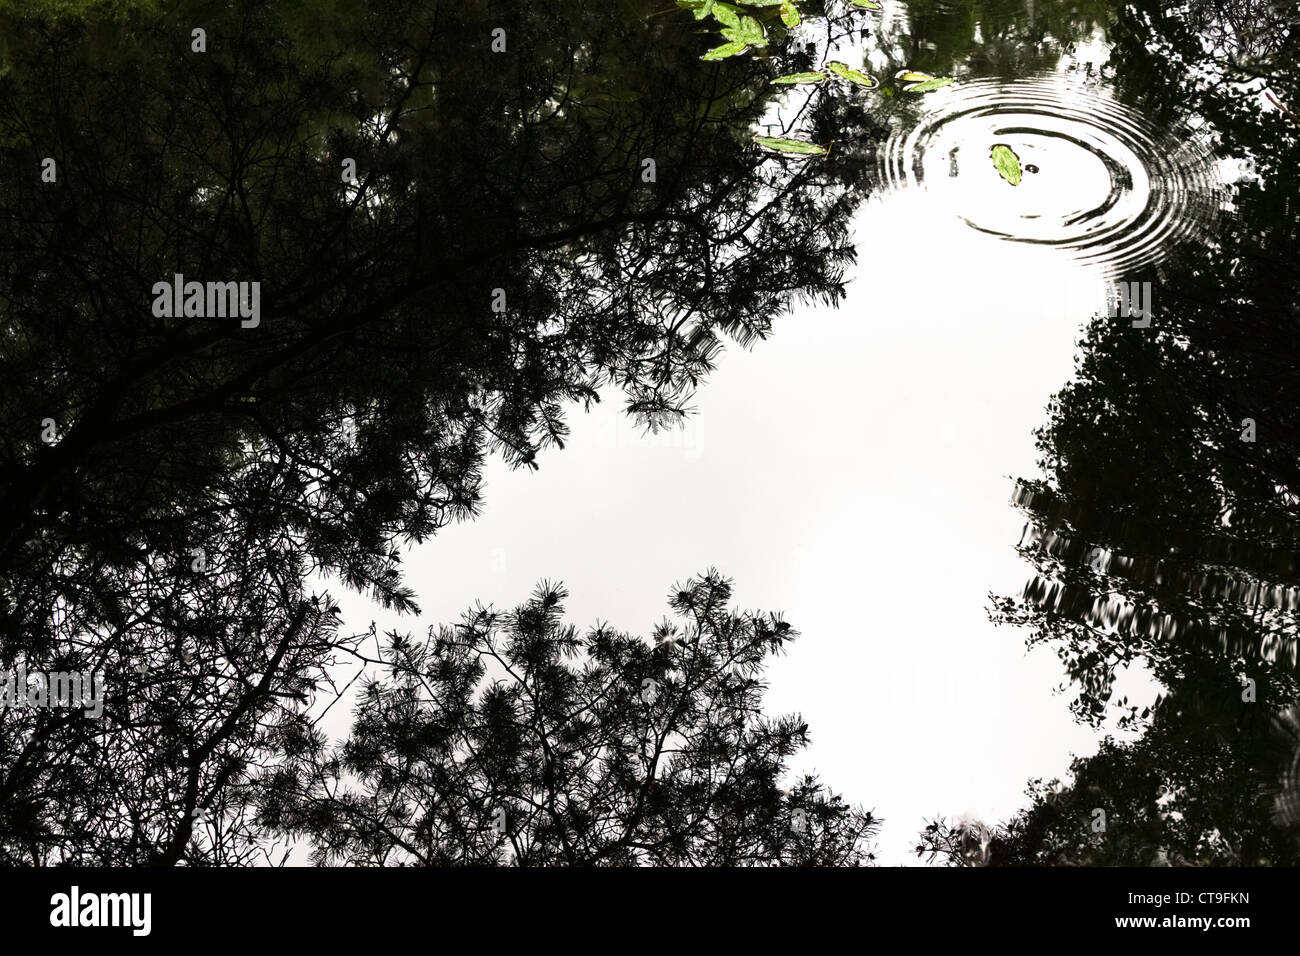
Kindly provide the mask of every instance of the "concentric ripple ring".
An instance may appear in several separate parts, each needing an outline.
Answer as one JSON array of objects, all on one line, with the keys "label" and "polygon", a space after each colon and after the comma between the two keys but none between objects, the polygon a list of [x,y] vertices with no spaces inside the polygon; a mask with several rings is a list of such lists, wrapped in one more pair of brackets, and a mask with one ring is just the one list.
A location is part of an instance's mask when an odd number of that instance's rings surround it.
[{"label": "concentric ripple ring", "polygon": [[[884,187],[925,189],[932,199],[974,229],[1006,240],[1055,246],[1113,276],[1161,261],[1181,242],[1205,233],[1226,201],[1209,137],[1182,130],[1156,131],[1140,115],[1102,92],[1058,73],[1012,81],[976,78],[928,95],[920,121],[908,128],[897,128],[880,150],[880,172]],[[994,145],[1010,146],[1025,172],[1015,187],[1000,175],[990,157]]]}]

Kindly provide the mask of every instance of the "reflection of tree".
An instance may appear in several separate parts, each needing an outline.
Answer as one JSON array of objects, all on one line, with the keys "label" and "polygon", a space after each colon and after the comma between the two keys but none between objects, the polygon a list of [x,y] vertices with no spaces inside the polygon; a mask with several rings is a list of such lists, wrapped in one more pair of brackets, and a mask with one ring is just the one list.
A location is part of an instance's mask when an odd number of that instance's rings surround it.
[{"label": "reflection of tree", "polygon": [[[1295,205],[1300,142],[1278,114],[1259,115],[1248,95],[1195,81],[1200,46],[1178,21],[1166,21],[1169,32],[1153,38],[1145,21],[1129,14],[1116,25],[1117,86],[1125,100],[1152,116],[1200,114],[1220,131],[1226,152],[1259,156],[1264,185],[1242,184],[1237,218],[1226,223],[1215,244],[1183,251],[1154,288],[1155,316],[1150,329],[1134,329],[1127,319],[1095,318],[1087,332],[1074,379],[1054,398],[1039,436],[1045,479],[1025,483],[1019,495],[1032,529],[1020,548],[1037,573],[1020,597],[995,600],[994,618],[1031,628],[1030,643],[1052,646],[1066,664],[1080,718],[1097,722],[1117,706],[1122,726],[1144,732],[1134,743],[1107,741],[1096,756],[1074,762],[1071,786],[1054,794],[1035,786],[1032,806],[1000,829],[988,856],[991,863],[1150,863],[1159,859],[1205,863],[1295,863],[1300,850],[1286,807],[1294,805],[1296,741],[1288,716],[1297,700],[1297,645],[1300,641],[1300,352],[1300,286],[1294,264],[1300,249],[1300,208]],[[1111,700],[1115,673],[1128,662],[1144,665],[1164,689],[1150,710]],[[926,834],[921,848],[950,858],[964,839],[961,829],[938,823]],[[1096,809],[1106,814],[1103,832],[1089,827]]]},{"label": "reflection of tree", "polygon": [[[215,6],[184,1],[165,5],[59,4],[82,13],[56,20],[7,4],[0,16],[0,382],[0,668],[27,662],[108,670],[109,714],[99,727],[38,711],[0,715],[0,855],[13,860],[116,863],[230,860],[220,827],[193,841],[195,810],[232,813],[254,763],[275,759],[279,725],[312,700],[331,656],[352,651],[325,597],[310,597],[314,574],[330,574],[400,610],[415,607],[395,549],[478,510],[482,460],[492,450],[521,465],[564,440],[563,409],[613,383],[645,422],[675,421],[725,341],[755,342],[794,295],[838,299],[862,158],[846,150],[814,165],[771,158],[748,140],[785,58],[702,63],[689,17],[639,16],[653,5],[244,2]],[[253,329],[223,318],[160,319],[150,312],[152,284],[179,272],[196,281],[261,281],[261,323]],[[193,27],[206,30],[207,53],[192,52]],[[357,183],[342,182],[343,159],[356,159]],[[495,28],[506,27],[506,53],[490,50]],[[43,158],[57,161],[57,181],[41,181]],[[57,427],[57,441],[41,442],[44,421]]]},{"label": "reflection of tree", "polygon": [[1011,76],[1055,66],[1058,57],[1110,20],[1113,4],[1107,0],[1086,0],[1079,2],[1049,0],[1027,3],[1023,0],[909,0],[905,5],[910,26],[897,25],[895,34],[879,38],[882,47],[898,65],[934,73],[982,76]]},{"label": "reflection of tree", "polygon": [[[1010,78],[1055,67],[1061,55],[1108,21],[1112,4],[1107,0],[1087,0],[1082,4],[1053,0],[1033,4],[1032,13],[1022,0],[910,0],[897,8],[907,15],[878,21],[866,39],[873,72],[879,71],[882,87],[859,98],[840,97],[833,103],[818,102],[820,107],[835,114],[838,124],[826,127],[839,149],[864,136],[872,142],[888,134],[892,124],[911,125],[926,108],[926,95],[905,91],[907,84],[896,79],[898,71],[914,70],[938,76]],[[884,65],[876,67],[876,58],[883,58]]]},{"label": "reflection of tree", "polygon": [[[1192,4],[1190,11],[1164,9],[1158,0],[1142,0],[1136,16],[1124,16],[1114,34],[1116,60],[1143,63],[1152,53],[1145,48],[1151,37],[1151,23],[1157,24],[1158,35],[1173,47],[1183,50],[1203,64],[1204,72],[1199,77],[1176,65],[1164,74],[1146,68],[1124,70],[1118,79],[1133,91],[1140,90],[1144,99],[1160,99],[1163,109],[1186,116],[1187,107],[1203,98],[1218,100],[1217,109],[1239,117],[1226,127],[1235,129],[1236,122],[1253,123],[1246,101],[1239,97],[1231,103],[1222,88],[1204,90],[1208,77],[1221,75],[1228,80],[1247,83],[1260,90],[1296,125],[1300,125],[1295,104],[1300,95],[1300,20],[1293,14],[1289,31],[1280,26],[1276,16],[1265,11],[1263,19],[1252,24],[1244,18],[1253,6],[1248,0],[1238,3],[1216,0]],[[1235,21],[1218,20],[1223,11],[1230,11]],[[1267,148],[1255,156],[1267,156],[1272,150]],[[1197,32],[1199,24],[1208,31],[1203,35]],[[1174,89],[1182,90],[1181,95],[1171,95]]]},{"label": "reflection of tree", "polygon": [[1277,0],[1194,0],[1184,8],[1188,25],[1202,36],[1211,46],[1215,54],[1246,70],[1267,69],[1288,55],[1295,56],[1300,47],[1300,17],[1293,5]]},{"label": "reflection of tree", "polygon": [[[1294,736],[1279,735],[1273,707],[1243,704],[1243,687],[1229,682],[1216,662],[1190,659],[1175,688],[1155,708],[1144,734],[1131,744],[1106,739],[1095,755],[1072,762],[1069,786],[1033,781],[1029,789],[1030,805],[977,841],[970,826],[936,819],[923,833],[918,853],[956,865],[1293,865],[1299,855],[1284,802],[1277,771],[1294,759]],[[1262,684],[1255,689],[1261,702],[1277,689]],[[984,853],[973,852],[976,841],[984,843]]]},{"label": "reflection of tree", "polygon": [[320,859],[364,865],[638,865],[858,865],[871,861],[869,842],[879,824],[870,813],[853,809],[808,776],[788,789],[778,784],[789,758],[808,743],[808,726],[798,717],[760,717],[764,663],[797,635],[780,617],[731,611],[729,582],[713,572],[675,588],[670,603],[681,624],[662,623],[650,643],[599,626],[584,636],[562,623],[564,590],[543,584],[530,601],[506,615],[481,608],[422,642],[391,634],[381,679],[368,683],[358,703],[352,735],[337,749],[304,724],[287,746],[293,759],[258,785],[263,823],[310,839]]}]

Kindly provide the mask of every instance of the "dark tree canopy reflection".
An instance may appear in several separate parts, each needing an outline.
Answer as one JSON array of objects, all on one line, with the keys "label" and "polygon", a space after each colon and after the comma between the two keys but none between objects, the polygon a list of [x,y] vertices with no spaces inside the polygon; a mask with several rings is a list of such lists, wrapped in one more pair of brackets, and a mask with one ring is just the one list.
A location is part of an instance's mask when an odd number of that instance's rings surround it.
[{"label": "dark tree canopy reflection", "polygon": [[[566,407],[594,401],[601,386],[621,388],[630,412],[653,425],[677,419],[724,344],[760,340],[793,297],[838,300],[862,161],[848,150],[813,165],[772,156],[750,142],[786,55],[705,64],[691,18],[663,4],[247,2],[4,6],[0,15],[0,491],[0,665],[105,669],[111,689],[105,721],[95,726],[47,711],[6,710],[0,723],[0,858],[30,862],[238,862],[242,849],[190,840],[197,811],[232,814],[257,765],[275,758],[279,726],[326,685],[329,662],[355,648],[311,576],[322,572],[399,610],[416,608],[397,548],[477,512],[485,454],[532,466],[539,449],[564,443]],[[157,314],[153,286],[178,274],[193,282],[260,282],[259,320]]]},{"label": "dark tree canopy reflection", "polygon": [[[1066,665],[1079,718],[1096,722],[1119,709],[1120,726],[1142,732],[1134,743],[1106,740],[1097,756],[1075,761],[1069,787],[1031,784],[1031,807],[980,841],[971,827],[935,821],[917,849],[955,861],[997,864],[1294,864],[1300,856],[1297,838],[1297,642],[1300,638],[1300,386],[1299,178],[1300,136],[1285,112],[1261,113],[1249,92],[1199,80],[1195,70],[1222,52],[1206,53],[1185,19],[1161,17],[1154,7],[1123,13],[1112,29],[1118,95],[1154,116],[1200,115],[1219,131],[1222,156],[1255,158],[1259,179],[1242,182],[1235,198],[1237,211],[1211,243],[1182,250],[1155,282],[1156,310],[1150,329],[1133,329],[1128,318],[1094,318],[1081,345],[1075,377],[1054,399],[1039,437],[1045,478],[1024,482],[1017,494],[1033,528],[1020,549],[1038,573],[1020,597],[995,600],[994,617],[1031,628],[1030,643],[1053,647]],[[1117,670],[1131,662],[1146,666],[1163,688],[1155,706],[1140,709],[1112,695]],[[1295,62],[1273,59],[1271,87],[1283,96],[1300,93]],[[1093,825],[1098,809],[1105,813],[1103,830]]]}]

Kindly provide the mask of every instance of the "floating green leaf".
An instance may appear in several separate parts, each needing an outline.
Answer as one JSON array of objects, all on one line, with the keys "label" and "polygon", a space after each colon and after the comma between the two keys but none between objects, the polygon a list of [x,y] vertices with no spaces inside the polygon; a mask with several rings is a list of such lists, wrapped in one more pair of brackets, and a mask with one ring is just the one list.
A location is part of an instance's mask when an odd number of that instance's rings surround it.
[{"label": "floating green leaf", "polygon": [[901,70],[895,75],[895,79],[907,82],[921,82],[934,79],[931,75],[925,73],[905,70]]},{"label": "floating green leaf", "polygon": [[1015,152],[1008,146],[1004,144],[995,144],[991,149],[991,156],[995,168],[1003,179],[1013,186],[1019,185],[1022,178],[1022,170],[1019,158]]},{"label": "floating green leaf", "polygon": [[798,26],[801,21],[800,14],[797,7],[793,3],[788,0],[783,0],[780,7],[780,16],[783,23],[788,27],[792,28]]},{"label": "floating green leaf", "polygon": [[774,79],[772,83],[782,84],[818,83],[824,81],[827,77],[826,73],[818,72],[802,72],[782,76]]},{"label": "floating green leaf", "polygon": [[879,85],[876,79],[858,70],[853,69],[838,61],[831,61],[825,65],[829,71],[856,84],[869,88]]},{"label": "floating green leaf", "polygon": [[744,52],[747,48],[746,44],[738,42],[728,42],[709,51],[700,58],[703,60],[716,60],[726,58],[737,55]]},{"label": "floating green leaf", "polygon": [[949,85],[953,83],[954,79],[950,77],[948,78],[931,78],[922,82],[914,83],[904,89],[909,92],[923,93],[932,91]]},{"label": "floating green leaf", "polygon": [[870,0],[851,0],[852,3],[861,8],[877,10],[881,9],[880,5]]},{"label": "floating green leaf", "polygon": [[760,145],[773,150],[789,153],[807,155],[820,155],[826,153],[826,148],[813,143],[785,138],[773,137],[757,137],[753,140]]}]

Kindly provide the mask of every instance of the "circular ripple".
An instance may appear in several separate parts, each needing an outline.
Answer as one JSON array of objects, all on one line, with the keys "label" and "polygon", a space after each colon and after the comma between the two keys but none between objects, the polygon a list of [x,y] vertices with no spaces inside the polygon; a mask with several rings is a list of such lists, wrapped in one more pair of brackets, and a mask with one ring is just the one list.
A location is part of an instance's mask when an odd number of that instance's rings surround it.
[{"label": "circular ripple", "polygon": [[[927,96],[927,112],[914,128],[895,130],[881,150],[881,177],[887,186],[921,188],[974,229],[1007,240],[1055,246],[1108,273],[1119,274],[1162,260],[1177,243],[1204,231],[1217,214],[1225,196],[1208,143],[1186,130],[1162,132],[1151,129],[1140,115],[1108,97],[1055,74],[1009,82],[993,79],[972,80]],[[1001,179],[990,156],[997,143],[1013,148],[1025,171],[1018,187]]]}]

